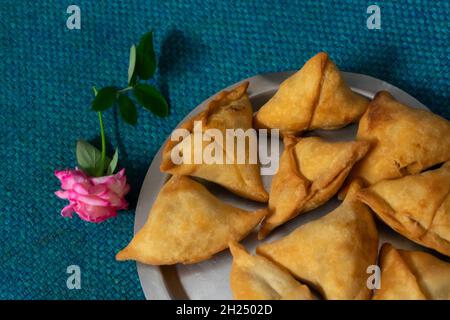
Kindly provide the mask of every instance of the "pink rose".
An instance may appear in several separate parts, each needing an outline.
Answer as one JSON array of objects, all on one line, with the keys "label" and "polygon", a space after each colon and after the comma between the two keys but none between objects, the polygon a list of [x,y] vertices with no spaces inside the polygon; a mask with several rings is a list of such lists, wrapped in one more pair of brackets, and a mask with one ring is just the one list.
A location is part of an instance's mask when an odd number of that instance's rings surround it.
[{"label": "pink rose", "polygon": [[125,169],[120,170],[117,174],[103,177],[89,177],[82,171],[77,168],[70,170],[55,171],[55,175],[61,182],[61,189],[54,193],[60,198],[69,200],[71,203],[62,209],[61,215],[65,217],[72,217],[73,212],[77,213],[82,220],[98,223],[117,215],[118,210],[126,209],[128,204],[124,197],[129,191],[130,187],[126,182]]}]

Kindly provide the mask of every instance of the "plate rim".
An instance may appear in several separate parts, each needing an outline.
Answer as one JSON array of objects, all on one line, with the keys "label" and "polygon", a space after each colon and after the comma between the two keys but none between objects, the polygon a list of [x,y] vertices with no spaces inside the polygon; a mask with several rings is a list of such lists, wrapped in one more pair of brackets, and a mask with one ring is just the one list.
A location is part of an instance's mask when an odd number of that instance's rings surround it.
[{"label": "plate rim", "polygon": [[[376,92],[372,88],[378,88],[376,91],[384,90],[388,91],[401,101],[407,99],[410,106],[417,108],[429,110],[427,107],[414,97],[403,90],[387,82],[368,75],[357,73],[340,71],[345,82],[352,82],[364,83],[364,85],[358,87],[350,86],[353,91],[372,99]],[[161,186],[167,174],[160,172],[159,167],[162,158],[162,154],[164,146],[169,137],[168,136],[153,158],[148,170],[142,183],[136,207],[133,231],[134,236],[142,227],[149,213],[144,211],[144,202],[151,202],[151,206],[156,196],[154,193],[150,200],[146,191],[146,186],[156,185]],[[141,287],[147,300],[170,300],[175,299],[167,288],[163,274],[159,266],[152,266],[136,262],[136,266]],[[278,87],[281,82],[297,71],[285,71],[283,72],[276,72],[259,74],[237,82],[219,91],[228,90],[246,81],[250,82],[249,91],[249,96],[257,94],[255,86],[262,93],[268,90],[273,90],[274,82]],[[206,105],[218,92],[212,95],[194,108],[174,127],[177,128],[182,123],[194,115],[202,111]]]}]

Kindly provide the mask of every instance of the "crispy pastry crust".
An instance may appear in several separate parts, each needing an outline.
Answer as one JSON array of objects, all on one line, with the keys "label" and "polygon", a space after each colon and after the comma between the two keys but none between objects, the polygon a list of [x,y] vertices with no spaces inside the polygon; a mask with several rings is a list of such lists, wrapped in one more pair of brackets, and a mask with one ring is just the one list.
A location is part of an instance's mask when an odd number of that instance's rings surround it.
[{"label": "crispy pastry crust", "polygon": [[411,174],[417,174],[430,167],[450,160],[450,122],[443,118],[427,110],[415,109],[402,104],[395,100],[390,93],[381,90],[374,98],[360,121],[357,136],[358,140],[370,141],[374,144],[367,156],[355,166],[350,175],[350,179],[357,177],[363,178],[370,185],[382,180],[397,178]]},{"label": "crispy pastry crust", "polygon": [[381,288],[377,290],[372,299],[379,300],[424,300],[422,299],[446,300],[450,299],[450,263],[441,260],[428,253],[417,251],[398,250],[388,243],[384,243],[380,252],[380,262],[382,270],[381,279]]},{"label": "crispy pastry crust", "polygon": [[[177,165],[172,162],[171,155],[172,149],[180,142],[168,140],[165,145],[163,151],[163,158],[160,166],[160,170],[167,173],[179,175],[189,175],[202,178],[219,184],[236,194],[249,199],[261,202],[268,202],[268,197],[261,180],[259,164],[249,164],[249,152],[247,143],[245,152],[246,160],[246,164],[224,164],[205,164],[207,163],[195,164],[194,162]],[[252,115],[253,111],[247,94],[248,82],[245,82],[230,91],[223,91],[216,96],[208,105],[206,110],[188,120],[180,126],[180,129],[185,129],[192,134],[195,121],[201,121],[203,131],[210,129],[219,129],[222,133],[225,140],[226,138],[225,129],[236,129],[240,128],[244,130],[252,128]],[[224,145],[218,145],[224,154],[223,158],[232,156],[236,161],[236,154],[230,155],[226,153],[226,149]],[[207,144],[202,144],[203,151]],[[236,146],[233,151],[236,153]]]},{"label": "crispy pastry crust", "polygon": [[336,66],[329,58],[325,52],[320,52],[309,60],[299,71],[283,82],[277,92],[257,113],[254,120],[256,128],[279,128],[283,135],[299,133],[306,130],[323,129],[338,129],[358,120],[367,108],[368,100],[352,91],[343,80]]},{"label": "crispy pastry crust", "polygon": [[262,239],[275,228],[303,213],[313,210],[328,201],[340,188],[354,164],[366,155],[371,143],[364,141],[338,142],[329,142],[317,137],[298,138],[287,135],[284,139],[285,149],[280,160],[279,170],[273,179],[269,199],[269,214],[264,221],[257,238]]},{"label": "crispy pastry crust", "polygon": [[425,300],[426,296],[421,289],[417,279],[412,272],[410,268],[396,249],[392,245],[385,243],[382,247],[380,253],[380,264],[382,269],[381,278],[381,285],[380,289],[377,289],[373,297],[373,300]]},{"label": "crispy pastry crust", "polygon": [[262,256],[254,256],[249,254],[243,246],[233,241],[229,245],[233,260],[232,268],[230,276],[230,283],[234,298],[238,300],[312,300],[313,296],[307,286],[302,284],[293,278],[285,269],[278,266]]},{"label": "crispy pastry crust", "polygon": [[371,293],[366,284],[367,278],[367,267],[376,263],[378,244],[378,233],[372,216],[367,207],[355,199],[355,193],[360,187],[360,182],[355,180],[350,187],[346,198],[340,206],[325,216],[301,226],[285,237],[270,243],[266,243],[257,247],[257,253],[262,255],[285,268],[301,281],[316,289],[325,299],[370,299]]},{"label": "crispy pastry crust", "polygon": [[450,162],[446,162],[441,168],[414,175],[392,180],[384,180],[358,192],[357,198],[366,204],[387,224],[397,232],[415,242],[438,251],[450,257]]},{"label": "crispy pastry crust", "polygon": [[267,213],[266,209],[249,212],[233,207],[222,202],[213,195],[201,184],[186,176],[173,176],[163,187],[154,203],[146,223],[143,227],[134,237],[128,246],[116,255],[116,260],[135,260],[146,264],[157,265],[169,265],[179,263],[187,264],[200,262],[209,258],[228,247],[228,242],[233,240],[240,241],[256,227]]}]

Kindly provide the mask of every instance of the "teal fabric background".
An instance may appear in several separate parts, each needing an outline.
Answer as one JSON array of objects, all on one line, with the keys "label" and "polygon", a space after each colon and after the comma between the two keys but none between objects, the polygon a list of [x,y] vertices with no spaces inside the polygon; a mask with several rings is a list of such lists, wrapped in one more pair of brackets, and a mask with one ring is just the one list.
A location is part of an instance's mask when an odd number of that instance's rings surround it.
[{"label": "teal fabric background", "polygon": [[[209,96],[232,83],[259,73],[298,69],[310,57],[320,50],[327,51],[342,70],[364,73],[387,81],[409,92],[435,112],[449,118],[449,46],[448,23],[450,5],[448,1],[407,0],[403,1],[207,1],[203,0],[155,1],[133,0],[121,1],[64,0],[52,1],[1,0],[0,5],[0,97],[1,101],[0,124],[0,204],[0,299],[144,299],[134,263],[119,263],[114,260],[115,253],[129,242],[133,234],[134,208],[142,181],[153,156],[169,133],[188,112]],[[120,167],[125,167],[132,187],[129,199],[132,207],[115,218],[97,225],[81,221],[78,217],[63,219],[59,213],[65,202],[56,198],[53,193],[60,186],[53,174],[53,170],[75,166],[74,146],[77,138],[96,139],[99,134],[96,114],[89,110],[92,97],[91,86],[126,85],[129,46],[138,41],[140,35],[151,28],[155,29],[155,46],[159,56],[156,84],[170,100],[171,110],[169,118],[161,120],[141,110],[136,128],[123,124],[113,109],[105,113],[105,123],[109,141],[120,149]],[[73,264],[79,265],[82,273],[82,290],[68,290],[66,286],[66,267]],[[81,30],[67,30],[66,25],[66,9],[71,3],[81,7]],[[367,30],[367,6],[375,3],[381,7],[382,30]]]}]

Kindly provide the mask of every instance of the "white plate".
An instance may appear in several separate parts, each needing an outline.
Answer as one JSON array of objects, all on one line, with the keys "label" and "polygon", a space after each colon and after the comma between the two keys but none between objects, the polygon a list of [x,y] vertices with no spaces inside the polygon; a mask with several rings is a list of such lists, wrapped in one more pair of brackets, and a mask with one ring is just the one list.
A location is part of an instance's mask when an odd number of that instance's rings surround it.
[{"label": "white plate", "polygon": [[[143,290],[147,299],[231,299],[232,297],[229,285],[229,275],[231,264],[230,253],[226,250],[199,264],[157,267],[137,263],[137,268]],[[161,187],[166,180],[167,175],[160,172],[159,167],[162,156],[162,146],[155,156],[142,185],[136,210],[134,232],[135,233],[144,225],[151,207]],[[383,81],[361,74],[342,72],[342,75],[352,90],[371,99],[379,90],[387,90],[399,101],[413,107],[427,109],[424,105],[402,90]],[[256,112],[276,91],[280,83],[292,74],[292,71],[260,75],[244,80],[250,82],[249,91],[249,96]],[[329,212],[339,205],[339,201],[335,197],[324,205],[313,211],[298,217],[274,231],[265,241],[271,241],[285,235],[300,225],[320,217]],[[397,234],[385,226],[379,223],[380,245],[384,242],[390,242],[398,247],[406,249],[424,249]],[[253,209],[265,206],[235,196],[219,187],[208,183],[208,188],[221,199],[244,209]],[[321,136],[331,140],[352,140],[355,136],[358,125],[352,125],[342,129],[330,131],[317,130],[312,134]],[[243,241],[248,250],[252,250],[256,247],[257,241],[254,232]],[[191,111],[182,122],[204,109],[210,99],[208,99]],[[264,185],[269,191],[271,176],[263,176]],[[240,83],[236,83],[226,89],[231,89]]]}]

